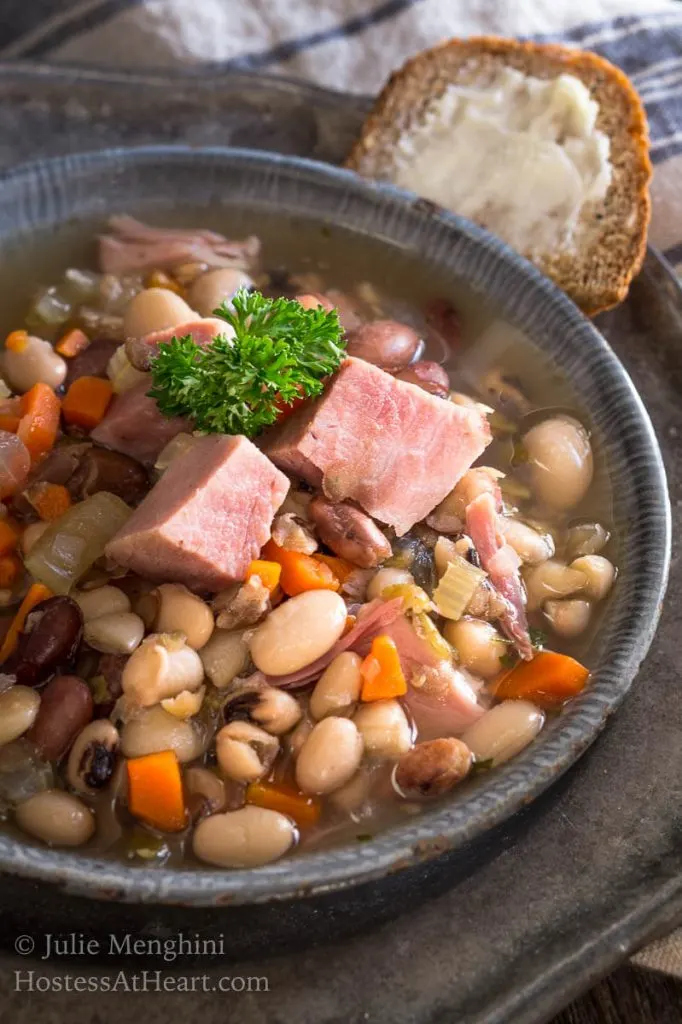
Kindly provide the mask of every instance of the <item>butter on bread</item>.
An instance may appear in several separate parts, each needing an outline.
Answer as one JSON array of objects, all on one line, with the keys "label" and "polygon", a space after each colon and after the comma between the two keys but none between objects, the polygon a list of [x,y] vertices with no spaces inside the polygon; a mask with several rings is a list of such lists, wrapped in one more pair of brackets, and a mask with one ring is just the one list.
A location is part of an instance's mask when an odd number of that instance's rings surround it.
[{"label": "butter on bread", "polygon": [[644,258],[650,216],[648,134],[645,113],[635,89],[621,71],[597,55],[563,46],[527,43],[488,37],[448,41],[411,59],[389,79],[367,119],[345,165],[366,176],[400,184],[473,219],[502,236],[546,273],[590,316],[622,302]]}]

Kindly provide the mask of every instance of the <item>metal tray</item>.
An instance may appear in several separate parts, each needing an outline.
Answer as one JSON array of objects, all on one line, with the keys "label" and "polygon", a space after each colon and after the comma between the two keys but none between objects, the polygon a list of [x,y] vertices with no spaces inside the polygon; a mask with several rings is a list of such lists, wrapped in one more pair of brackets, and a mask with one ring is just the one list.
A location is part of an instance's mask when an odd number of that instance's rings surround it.
[{"label": "metal tray", "polygon": [[[310,949],[275,957],[260,944],[256,914],[248,962],[219,967],[193,960],[212,986],[222,974],[268,977],[268,991],[221,996],[199,990],[190,996],[156,994],[144,998],[147,1019],[163,1021],[186,1007],[209,1024],[231,1014],[243,1022],[296,1020],[300,1024],[367,1021],[414,1022],[458,1021],[467,1024],[539,1024],[645,942],[682,922],[682,744],[682,688],[678,680],[679,640],[682,630],[682,569],[676,552],[660,630],[630,696],[600,739],[572,771],[522,815],[452,862],[445,878],[423,872],[398,890],[389,883],[368,894],[376,926],[369,932],[339,940],[353,930],[351,907],[361,897],[349,894],[348,920],[320,900],[309,906]],[[356,134],[369,102],[292,82],[241,73],[211,76],[122,75],[91,70],[0,64],[0,166],[64,152],[160,141],[252,146],[339,162]],[[597,321],[631,375],[654,421],[669,475],[674,527],[682,526],[682,350],[682,289],[663,260],[652,250],[626,304]],[[33,934],[36,957],[45,951],[45,932],[101,934],[103,905],[59,896],[51,890],[7,878],[0,880],[3,943],[10,949],[19,935]],[[0,956],[0,1003],[15,1024],[32,1023],[39,997],[16,991],[15,970],[30,970],[54,979],[66,970],[62,957],[37,962],[7,954]],[[115,932],[166,937],[181,931],[201,934],[203,917],[184,910],[162,915],[153,908],[119,908],[109,927]],[[46,993],[53,1020],[67,1015],[92,1024],[102,1019],[102,995]],[[68,971],[96,977],[114,969],[104,946],[99,960],[78,952]],[[106,1020],[122,1020],[129,1002],[108,996]],[[187,972],[190,960],[181,958],[163,966],[174,973]],[[135,969],[152,966],[138,957]]]}]

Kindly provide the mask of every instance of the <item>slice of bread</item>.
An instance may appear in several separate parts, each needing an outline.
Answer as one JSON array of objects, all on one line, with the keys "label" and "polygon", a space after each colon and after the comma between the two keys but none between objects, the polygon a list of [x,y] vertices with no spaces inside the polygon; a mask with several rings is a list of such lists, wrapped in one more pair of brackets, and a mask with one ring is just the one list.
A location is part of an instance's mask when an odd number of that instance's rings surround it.
[{"label": "slice of bread", "polygon": [[[506,67],[539,79],[552,79],[567,73],[580,79],[599,106],[595,128],[608,136],[610,145],[611,181],[603,198],[593,200],[582,208],[572,244],[541,253],[524,252],[590,316],[622,302],[644,258],[650,212],[649,183],[651,175],[646,118],[640,99],[625,74],[598,55],[561,46],[527,43],[490,37],[480,37],[463,40],[454,39],[417,55],[391,76],[377,100],[345,165],[368,177],[390,181],[396,179],[396,154],[415,131],[421,129],[434,101],[451,85],[484,88]],[[495,232],[494,216],[485,226]],[[481,175],[490,172],[482,160]],[[477,159],[472,152],[467,159]]]}]

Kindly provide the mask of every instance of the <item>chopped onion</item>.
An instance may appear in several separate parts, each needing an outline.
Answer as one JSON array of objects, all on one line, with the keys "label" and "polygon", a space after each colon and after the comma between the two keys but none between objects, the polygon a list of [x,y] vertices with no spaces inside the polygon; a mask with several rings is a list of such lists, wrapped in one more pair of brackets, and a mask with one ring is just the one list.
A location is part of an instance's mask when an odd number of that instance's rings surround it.
[{"label": "chopped onion", "polygon": [[435,591],[433,597],[437,610],[443,617],[455,621],[461,617],[480,583],[486,576],[485,572],[470,563],[460,555],[455,554],[453,559],[448,562],[448,566]]},{"label": "chopped onion", "polygon": [[121,345],[114,353],[107,364],[107,375],[111,381],[115,393],[120,394],[130,389],[145,380],[151,380],[150,375],[137,369],[130,363],[125,350],[125,346]]},{"label": "chopped onion", "polygon": [[125,523],[132,511],[118,496],[102,491],[75,505],[48,527],[35,544],[26,560],[26,567],[33,577],[46,585],[56,594],[66,594],[104,552],[105,545]]},{"label": "chopped onion", "polygon": [[440,659],[451,660],[453,656],[453,652],[451,646],[441,634],[429,616],[424,613],[420,613],[413,616],[412,623],[414,630],[420,638],[428,643]]},{"label": "chopped onion", "polygon": [[51,764],[40,757],[32,743],[22,737],[2,747],[0,751],[0,807],[13,807],[25,801],[34,795],[54,785],[54,774]]},{"label": "chopped onion", "polygon": [[19,437],[7,431],[0,430],[0,502],[22,490],[25,485],[29,475],[31,464],[30,455],[26,447]]},{"label": "chopped onion", "polygon": [[42,291],[37,297],[27,319],[32,323],[36,322],[51,325],[60,325],[66,322],[71,316],[72,306],[68,299],[53,286]]},{"label": "chopped onion", "polygon": [[100,277],[97,273],[77,268],[69,268],[65,271],[64,278],[65,289],[73,296],[74,300],[81,301],[91,298],[98,294]]},{"label": "chopped onion", "polygon": [[425,612],[431,610],[432,606],[431,601],[427,593],[420,587],[414,584],[405,583],[407,584],[395,584],[385,587],[381,592],[382,599],[389,600],[396,598],[402,598],[403,602],[403,610],[415,613]]}]

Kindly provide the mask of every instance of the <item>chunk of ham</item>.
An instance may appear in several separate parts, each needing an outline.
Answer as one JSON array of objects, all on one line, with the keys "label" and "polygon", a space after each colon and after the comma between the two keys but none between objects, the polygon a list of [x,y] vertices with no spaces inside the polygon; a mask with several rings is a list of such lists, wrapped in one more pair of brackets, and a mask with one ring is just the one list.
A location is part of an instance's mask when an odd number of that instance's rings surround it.
[{"label": "chunk of ham", "polygon": [[355,357],[346,359],[320,399],[305,405],[264,439],[263,448],[279,468],[301,477],[334,502],[353,500],[374,518],[393,527],[401,536],[439,504],[488,445],[491,434],[486,420],[477,409],[461,407],[432,395],[413,384],[399,380],[379,368]]},{"label": "chunk of ham", "polygon": [[192,430],[191,422],[183,418],[168,418],[161,413],[154,399],[147,395],[151,385],[150,381],[142,381],[132,388],[115,397],[102,421],[91,433],[91,439],[101,445],[130,456],[147,465],[153,464],[160,452],[178,433]]},{"label": "chunk of ham", "polygon": [[196,318],[190,321],[150,333],[140,338],[131,338],[126,340],[125,349],[129,360],[135,368],[141,371],[146,371],[150,369],[152,359],[157,353],[160,344],[169,342],[174,338],[180,338],[190,335],[196,344],[202,348],[207,347],[218,335],[233,336],[234,332],[233,328],[223,321],[216,318]]},{"label": "chunk of ham", "polygon": [[111,233],[101,235],[99,239],[99,262],[103,272],[118,275],[167,268],[186,262],[204,263],[213,268],[223,267],[252,268],[258,259],[261,242],[254,235],[240,241],[229,240],[219,233],[201,229],[156,228],[145,224],[125,214],[110,217],[108,224]]},{"label": "chunk of ham", "polygon": [[466,527],[483,566],[496,590],[505,603],[505,610],[500,619],[502,627],[509,638],[513,641],[520,656],[525,660],[532,660],[534,654],[528,631],[524,590],[519,570],[520,560],[516,552],[505,540],[499,524],[496,498],[485,490],[469,503],[466,510]]},{"label": "chunk of ham", "polygon": [[148,580],[180,582],[195,590],[216,592],[245,577],[249,565],[269,538],[273,516],[284,500],[289,486],[287,478],[245,437],[210,435],[198,439],[189,451],[175,458],[159,481],[106,548],[107,557]]}]

